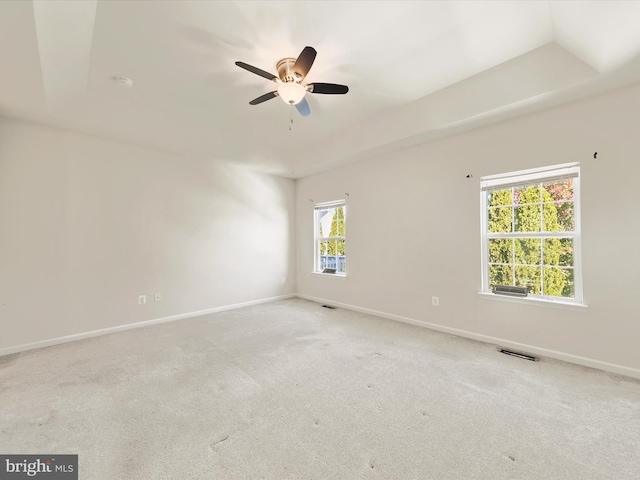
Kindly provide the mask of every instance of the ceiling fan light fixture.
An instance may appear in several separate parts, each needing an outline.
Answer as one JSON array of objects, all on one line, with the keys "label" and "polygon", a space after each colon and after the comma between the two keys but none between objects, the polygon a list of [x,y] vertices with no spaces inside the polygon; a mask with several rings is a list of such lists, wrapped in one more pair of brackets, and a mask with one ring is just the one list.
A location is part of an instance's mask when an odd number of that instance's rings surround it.
[{"label": "ceiling fan light fixture", "polygon": [[346,94],[349,90],[348,86],[329,83],[310,83],[305,85],[301,83],[305,78],[314,62],[317,51],[312,47],[306,46],[297,58],[283,58],[276,65],[278,76],[243,62],[235,61],[236,66],[274,82],[278,85],[275,91],[268,92],[250,101],[249,105],[258,105],[278,96],[288,105],[294,106],[303,117],[310,115],[310,108],[305,98],[307,92],[315,94]]},{"label": "ceiling fan light fixture", "polygon": [[295,82],[287,82],[279,85],[277,89],[278,94],[281,99],[286,103],[290,105],[295,105],[301,102],[304,97],[306,92],[306,88],[300,84]]}]

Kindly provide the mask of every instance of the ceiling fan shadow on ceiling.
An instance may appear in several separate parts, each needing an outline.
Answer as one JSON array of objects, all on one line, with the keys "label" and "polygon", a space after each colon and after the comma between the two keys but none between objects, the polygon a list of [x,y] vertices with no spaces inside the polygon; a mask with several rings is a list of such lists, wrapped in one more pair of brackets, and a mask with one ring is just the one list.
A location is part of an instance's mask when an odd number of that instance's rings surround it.
[{"label": "ceiling fan shadow on ceiling", "polygon": [[279,85],[276,90],[260,96],[249,102],[252,105],[257,105],[278,96],[286,103],[294,106],[302,116],[310,116],[310,108],[305,98],[305,93],[326,94],[346,94],[349,90],[348,86],[329,83],[316,83],[303,84],[302,82],[308,73],[318,52],[313,48],[307,45],[297,58],[285,58],[279,61],[276,66],[278,76],[272,74],[246,63],[238,61],[234,63],[239,67],[274,82]]}]

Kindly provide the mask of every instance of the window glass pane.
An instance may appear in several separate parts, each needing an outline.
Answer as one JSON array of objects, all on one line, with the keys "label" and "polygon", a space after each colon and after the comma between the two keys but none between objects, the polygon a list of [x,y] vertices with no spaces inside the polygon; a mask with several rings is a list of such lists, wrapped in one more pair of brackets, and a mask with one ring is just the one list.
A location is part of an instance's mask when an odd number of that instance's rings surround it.
[{"label": "window glass pane", "polygon": [[544,267],[544,295],[572,298],[574,297],[574,282],[573,269],[552,267]]},{"label": "window glass pane", "polygon": [[337,260],[335,255],[327,255],[326,258],[326,268],[335,269],[337,269]]},{"label": "window glass pane", "polygon": [[489,239],[489,263],[512,263],[512,249],[513,239]]},{"label": "window glass pane", "polygon": [[489,286],[492,287],[495,285],[513,285],[513,267],[510,265],[497,265],[489,264]]},{"label": "window glass pane", "polygon": [[528,186],[520,186],[518,187],[514,187],[513,190],[513,203],[517,205],[523,203],[531,203],[531,199],[526,196],[523,199],[523,193],[527,190]]},{"label": "window glass pane", "polygon": [[515,223],[514,227],[515,227],[514,231],[519,232],[535,232],[540,231],[540,204],[534,204],[536,205],[531,205],[515,207],[514,215]]},{"label": "window glass pane", "polygon": [[321,271],[326,267],[327,259],[327,242],[325,241],[319,241],[318,244],[318,256],[319,256],[318,260],[317,271]]},{"label": "window glass pane", "polygon": [[491,207],[492,206],[507,206],[512,204],[512,192],[510,188],[508,189],[487,191],[487,205]]},{"label": "window glass pane", "polygon": [[514,203],[520,205],[524,205],[540,203],[540,186],[537,184],[520,187],[514,187]]},{"label": "window glass pane", "polygon": [[344,240],[339,240],[341,241],[337,241],[337,271],[341,273],[346,273],[346,245]]},{"label": "window glass pane", "polygon": [[330,233],[332,225],[334,221],[336,210],[335,206],[334,208],[327,208],[318,210],[319,234],[320,237],[326,237],[331,236]]},{"label": "window glass pane", "polygon": [[573,206],[573,202],[559,202],[554,203],[546,203],[542,206],[544,218],[543,225],[545,231],[574,231],[575,226]]},{"label": "window glass pane", "polygon": [[539,265],[541,262],[541,239],[517,238],[514,243],[515,253],[515,264],[532,265]]},{"label": "window glass pane", "polygon": [[344,237],[345,235],[345,228],[344,211],[344,207],[337,207],[335,210],[335,216],[334,216],[331,228],[331,236],[335,236]]},{"label": "window glass pane", "polygon": [[505,233],[512,232],[512,207],[500,207],[498,208],[489,208],[488,217],[488,232],[499,233],[497,232]]},{"label": "window glass pane", "polygon": [[[545,231],[575,231],[574,202],[557,202],[552,204],[545,204],[545,223],[544,221]],[[547,208],[550,209],[549,225],[548,226],[547,213]]]},{"label": "window glass pane", "polygon": [[549,239],[544,239],[544,264],[547,266],[551,265],[555,266],[559,265],[560,260],[560,256],[562,252],[562,247],[560,239],[556,238]]},{"label": "window glass pane", "polygon": [[541,267],[521,266],[515,266],[515,284],[518,286],[523,286],[527,287],[530,294],[541,294],[542,288],[541,283],[542,271]]},{"label": "window glass pane", "polygon": [[566,268],[562,269],[565,279],[565,284],[562,293],[562,297],[569,298],[575,298],[575,291],[574,272],[574,268]]},{"label": "window glass pane", "polygon": [[554,203],[546,203],[542,205],[543,219],[543,231],[560,231],[561,228],[558,222],[558,216],[557,209]]},{"label": "window glass pane", "polygon": [[561,249],[561,253],[559,261],[560,266],[574,267],[574,246],[572,238],[564,238],[560,239]]},{"label": "window glass pane", "polygon": [[333,256],[337,255],[337,241],[335,240],[330,240],[328,241],[327,242],[327,254]]},{"label": "window glass pane", "polygon": [[573,267],[573,239],[569,238],[553,238],[553,239],[544,239],[544,262],[545,266],[566,266]]},{"label": "window glass pane", "polygon": [[319,241],[319,251],[320,255],[326,255],[327,251],[327,242],[325,241]]},{"label": "window glass pane", "polygon": [[552,201],[567,201],[565,200],[574,201],[573,179],[566,179],[566,180],[544,183],[543,188],[545,189]]}]

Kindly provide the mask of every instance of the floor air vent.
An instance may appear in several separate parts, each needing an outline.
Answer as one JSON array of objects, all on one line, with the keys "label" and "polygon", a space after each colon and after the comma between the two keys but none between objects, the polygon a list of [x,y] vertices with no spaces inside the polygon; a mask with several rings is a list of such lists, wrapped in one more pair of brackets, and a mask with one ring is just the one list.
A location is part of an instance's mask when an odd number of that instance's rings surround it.
[{"label": "floor air vent", "polygon": [[495,294],[511,296],[520,297],[525,297],[528,295],[528,291],[527,287],[506,285],[493,285],[493,293]]},{"label": "floor air vent", "polygon": [[504,354],[508,355],[527,360],[532,361],[536,361],[536,357],[516,352],[510,351],[505,349],[501,349],[500,352]]}]

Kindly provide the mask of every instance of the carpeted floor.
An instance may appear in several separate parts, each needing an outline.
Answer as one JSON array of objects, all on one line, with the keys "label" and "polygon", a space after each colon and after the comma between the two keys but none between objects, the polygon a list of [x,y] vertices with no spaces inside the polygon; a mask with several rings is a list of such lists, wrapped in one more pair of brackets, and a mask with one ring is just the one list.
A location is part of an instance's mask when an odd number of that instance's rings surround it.
[{"label": "carpeted floor", "polygon": [[79,454],[80,479],[347,479],[640,479],[640,381],[551,360],[531,362],[502,355],[493,346],[341,309],[331,310],[301,299],[292,299],[204,316],[0,358],[0,453],[41,454]]}]

